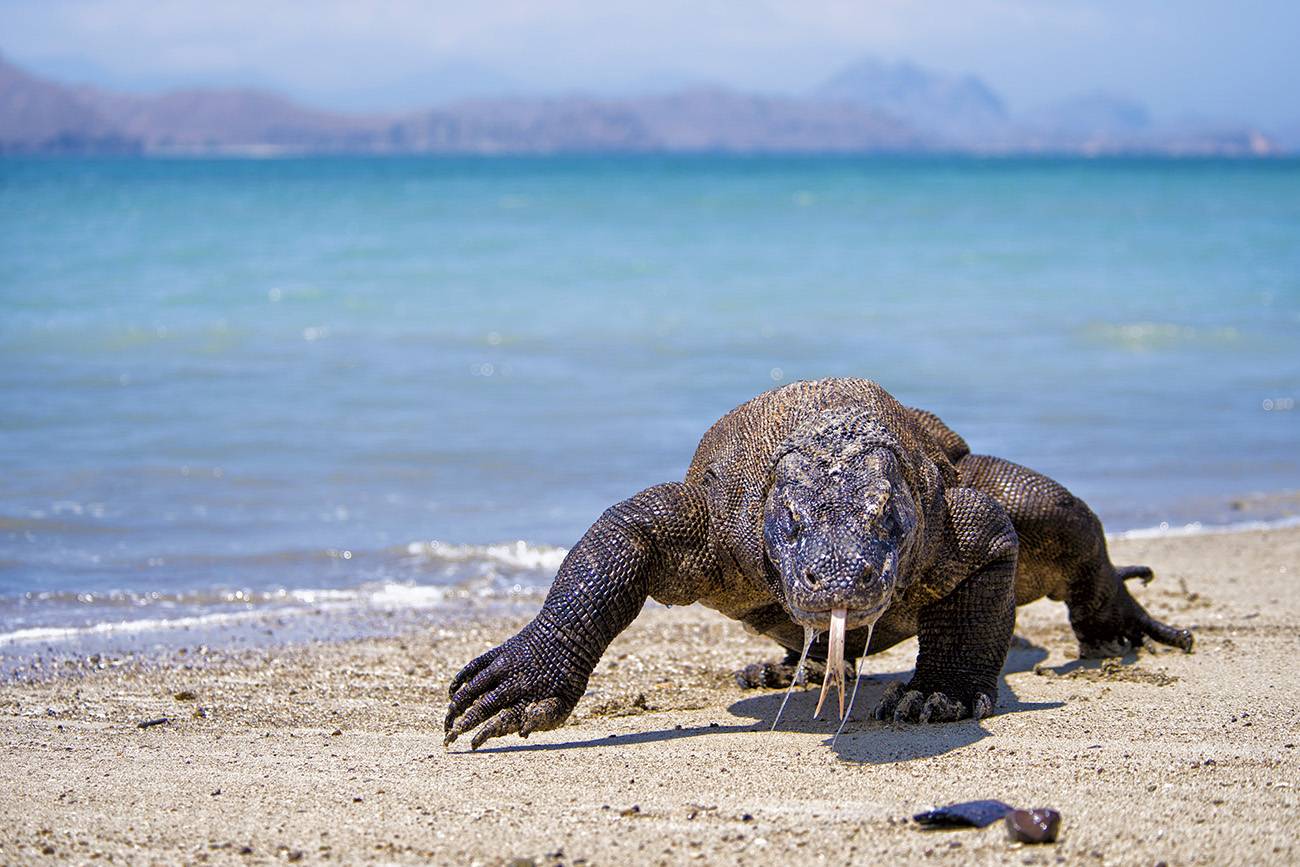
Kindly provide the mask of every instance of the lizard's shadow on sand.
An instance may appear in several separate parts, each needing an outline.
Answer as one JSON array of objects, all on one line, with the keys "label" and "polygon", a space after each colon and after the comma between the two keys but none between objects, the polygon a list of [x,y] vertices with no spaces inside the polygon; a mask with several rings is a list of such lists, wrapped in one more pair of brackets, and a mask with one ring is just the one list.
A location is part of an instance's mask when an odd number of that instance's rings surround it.
[{"label": "lizard's shadow on sand", "polygon": [[[979,721],[966,720],[944,724],[913,725],[878,722],[869,716],[891,681],[906,681],[912,675],[910,671],[864,674],[852,715],[838,738],[834,738],[838,722],[833,704],[837,700],[829,696],[820,721],[813,718],[820,686],[794,691],[777,728],[782,730],[826,734],[826,743],[845,761],[879,764],[933,757],[977,742],[990,735]],[[1019,699],[1006,681],[1006,675],[1031,670],[1049,655],[1044,648],[1018,638],[1010,650],[1000,678],[997,711],[998,715],[1059,707],[1063,702],[1024,702]],[[770,727],[784,698],[784,691],[769,692],[736,702],[729,709],[733,714],[758,719],[765,728]]]},{"label": "lizard's shadow on sand", "polygon": [[[989,736],[981,724],[970,720],[936,725],[892,725],[868,719],[871,712],[889,681],[909,679],[912,671],[864,675],[853,714],[833,748],[846,761],[880,764],[935,756],[969,745]],[[479,748],[479,753],[508,753],[626,746],[714,734],[766,731],[771,726],[785,694],[783,690],[766,692],[737,701],[727,709],[734,715],[756,721],[743,724],[684,727],[577,741],[525,744]],[[999,685],[998,714],[1004,714],[1059,707],[1061,702],[1021,702],[1006,682],[1005,675],[1030,670],[1049,655],[1044,648],[1019,640],[1011,647]],[[829,746],[838,723],[831,721],[835,714],[824,709],[822,721],[812,719],[818,690],[810,688],[793,692],[781,721],[780,730],[823,734]]]}]

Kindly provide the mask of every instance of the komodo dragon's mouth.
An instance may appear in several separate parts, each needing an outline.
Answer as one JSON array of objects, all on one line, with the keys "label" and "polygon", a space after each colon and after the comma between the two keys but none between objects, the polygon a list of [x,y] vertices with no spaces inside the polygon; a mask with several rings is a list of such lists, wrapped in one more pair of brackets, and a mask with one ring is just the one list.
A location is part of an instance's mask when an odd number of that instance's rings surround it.
[{"label": "komodo dragon's mouth", "polygon": [[[869,611],[856,610],[851,612],[845,607],[831,609],[828,630],[828,647],[825,674],[814,716],[819,718],[832,684],[838,692],[840,730],[847,719],[845,701],[846,660],[845,655],[845,637],[850,616],[854,621],[854,629],[866,624],[868,633],[856,674],[860,675],[861,663],[869,646],[875,623],[888,607],[888,600],[883,604]],[[801,673],[810,648],[820,631],[811,626],[805,625],[805,642],[796,672],[772,726],[775,730],[795,685],[799,682]],[[850,698],[847,713],[851,714],[860,678],[855,676],[854,688]]]}]

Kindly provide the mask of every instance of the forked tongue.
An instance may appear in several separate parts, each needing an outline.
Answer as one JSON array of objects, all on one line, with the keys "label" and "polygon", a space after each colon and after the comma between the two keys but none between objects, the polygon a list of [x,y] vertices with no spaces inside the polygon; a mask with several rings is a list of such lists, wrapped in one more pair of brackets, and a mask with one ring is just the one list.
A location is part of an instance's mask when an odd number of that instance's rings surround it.
[{"label": "forked tongue", "polygon": [[824,680],[814,716],[819,717],[830,687],[833,683],[838,691],[840,719],[844,719],[845,681],[845,667],[844,652],[847,608],[837,608],[832,611],[828,639],[828,648]]},{"label": "forked tongue", "polygon": [[806,659],[811,645],[819,633],[810,627],[805,627],[805,640],[799,662],[772,726],[771,731],[775,730],[784,711],[794,688],[800,681]]},{"label": "forked tongue", "polygon": [[858,659],[855,674],[855,681],[849,702],[848,713],[842,716],[840,724],[832,741],[833,748],[846,722],[851,716],[861,678],[862,667],[869,649],[876,619],[872,619],[868,624],[868,636],[863,648],[862,654]]}]

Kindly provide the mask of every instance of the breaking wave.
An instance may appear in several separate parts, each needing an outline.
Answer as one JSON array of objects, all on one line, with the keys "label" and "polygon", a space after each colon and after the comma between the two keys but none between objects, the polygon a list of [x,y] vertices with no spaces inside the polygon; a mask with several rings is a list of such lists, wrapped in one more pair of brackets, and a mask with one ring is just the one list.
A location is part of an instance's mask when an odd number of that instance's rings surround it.
[{"label": "breaking wave", "polygon": [[[191,632],[272,621],[279,625],[298,616],[325,614],[337,620],[393,612],[431,612],[441,608],[466,607],[475,603],[539,598],[548,586],[568,549],[519,541],[487,545],[457,545],[432,539],[375,551],[331,550],[286,552],[224,558],[202,557],[205,569],[229,576],[249,574],[250,566],[272,564],[280,570],[293,563],[319,575],[327,563],[343,567],[350,582],[335,586],[199,589],[178,591],[35,591],[0,599],[0,623],[11,628],[0,632],[0,648],[81,641],[89,639]],[[194,565],[197,558],[170,561],[157,571]],[[128,573],[134,564],[120,564]]]}]

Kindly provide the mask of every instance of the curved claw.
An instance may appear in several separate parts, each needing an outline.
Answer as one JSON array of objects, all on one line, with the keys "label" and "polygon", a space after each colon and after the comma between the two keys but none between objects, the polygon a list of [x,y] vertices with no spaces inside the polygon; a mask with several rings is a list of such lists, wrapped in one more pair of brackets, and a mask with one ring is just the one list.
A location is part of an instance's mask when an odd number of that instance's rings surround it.
[{"label": "curved claw", "polygon": [[905,685],[900,681],[892,681],[886,688],[872,715],[876,720],[883,721],[892,719],[895,711],[906,690]]},{"label": "curved claw", "polygon": [[476,750],[484,742],[490,738],[518,732],[521,726],[521,715],[517,708],[509,707],[496,714],[483,725],[475,734],[471,742],[471,750]]},{"label": "curved claw", "polygon": [[1116,576],[1120,581],[1124,581],[1136,579],[1141,580],[1144,585],[1149,583],[1156,577],[1150,567],[1141,565],[1128,566],[1115,567]]},{"label": "curved claw", "polygon": [[500,648],[494,648],[477,657],[463,667],[453,678],[449,686],[449,695],[452,696],[471,678],[492,662]]},{"label": "curved claw", "polygon": [[943,693],[935,692],[926,699],[919,713],[918,721],[922,723],[955,721],[965,716],[967,709],[961,702],[953,700]]},{"label": "curved claw", "polygon": [[963,701],[955,699],[940,691],[925,692],[896,681],[888,686],[873,713],[877,720],[899,723],[933,723],[950,722],[969,717],[977,720],[989,716],[993,709],[993,701],[982,692],[977,694],[969,706]]},{"label": "curved claw", "polygon": [[444,721],[444,745],[449,746],[463,734],[480,727],[472,740],[471,749],[476,749],[490,738],[516,733],[524,737],[534,731],[554,728],[563,723],[585,687],[586,677],[579,678],[571,663],[556,654],[546,654],[529,631],[524,631],[477,658],[458,673],[450,687],[451,698]]},{"label": "curved claw", "polygon": [[907,690],[902,696],[893,714],[893,721],[897,723],[910,722],[917,722],[925,702],[925,696],[918,690]]},{"label": "curved claw", "polygon": [[1142,613],[1145,617],[1142,627],[1144,634],[1159,643],[1179,648],[1188,653],[1192,652],[1195,640],[1193,634],[1190,630],[1171,626],[1155,620],[1144,611]]},{"label": "curved claw", "polygon": [[519,698],[518,691],[510,677],[515,666],[507,642],[477,658],[463,669],[452,682],[451,699],[444,722],[444,745],[450,745],[461,734],[481,724]]}]

